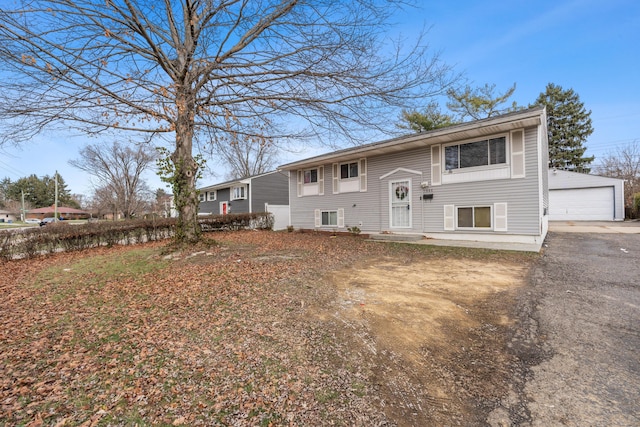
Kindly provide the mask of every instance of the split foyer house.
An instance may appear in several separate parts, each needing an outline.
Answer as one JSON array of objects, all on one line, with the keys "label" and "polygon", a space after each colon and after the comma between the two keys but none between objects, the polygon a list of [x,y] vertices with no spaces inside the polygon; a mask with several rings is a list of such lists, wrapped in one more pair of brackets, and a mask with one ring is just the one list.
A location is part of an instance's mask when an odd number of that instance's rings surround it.
[{"label": "split foyer house", "polygon": [[294,228],[330,231],[347,231],[348,227],[356,226],[364,233],[411,233],[439,239],[494,241],[542,244],[548,228],[548,147],[545,108],[536,107],[526,110],[337,151],[283,165],[279,169],[289,172],[290,220]]},{"label": "split foyer house", "polygon": [[234,214],[245,213],[268,212],[274,213],[275,221],[275,229],[285,228],[288,224],[288,206],[289,202],[288,185],[288,175],[278,171],[273,171],[241,179],[228,181],[213,185],[199,188],[200,195],[199,214],[204,215],[212,215],[234,213]]}]

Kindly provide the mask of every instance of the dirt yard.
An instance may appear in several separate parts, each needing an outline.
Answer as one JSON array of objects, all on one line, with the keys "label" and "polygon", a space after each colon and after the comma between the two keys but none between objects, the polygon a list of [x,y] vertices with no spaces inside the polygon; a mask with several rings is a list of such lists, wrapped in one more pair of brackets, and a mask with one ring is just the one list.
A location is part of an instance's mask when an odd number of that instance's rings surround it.
[{"label": "dirt yard", "polygon": [[161,243],[92,250],[0,265],[0,293],[3,297],[0,325],[0,425],[44,426],[99,425],[177,425],[296,426],[317,425],[386,426],[487,425],[488,416],[514,392],[514,378],[523,378],[522,361],[512,347],[513,324],[517,321],[517,295],[524,289],[525,275],[538,255],[455,248],[444,248],[371,242],[360,238],[294,233],[240,232],[215,234],[216,244],[168,254]]},{"label": "dirt yard", "polygon": [[504,394],[512,360],[506,349],[506,330],[513,322],[510,303],[517,288],[523,285],[527,265],[493,261],[447,258],[406,262],[396,257],[375,258],[333,273],[328,277],[337,290],[336,302],[329,312],[319,310],[325,315],[335,316],[361,337],[364,350],[377,360],[374,374],[390,415],[400,425],[414,426],[432,424],[484,424],[483,414],[496,398]]}]

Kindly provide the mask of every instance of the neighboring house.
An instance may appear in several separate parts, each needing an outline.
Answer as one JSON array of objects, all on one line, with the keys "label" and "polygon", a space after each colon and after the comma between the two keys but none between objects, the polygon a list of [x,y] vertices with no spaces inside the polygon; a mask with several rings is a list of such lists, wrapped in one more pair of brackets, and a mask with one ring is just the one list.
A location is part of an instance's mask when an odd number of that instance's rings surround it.
[{"label": "neighboring house", "polygon": [[624,180],[620,179],[559,170],[549,170],[549,220],[574,220],[604,220],[608,221],[619,220],[624,220],[625,215],[624,208]]},{"label": "neighboring house", "polygon": [[358,226],[363,233],[411,233],[439,239],[468,240],[542,244],[548,228],[548,147],[545,110],[542,106],[526,110],[333,152],[283,165],[279,168],[290,173],[290,207],[291,225],[296,228],[346,232],[348,227]]},{"label": "neighboring house", "polygon": [[205,187],[199,188],[200,195],[199,214],[203,215],[237,213],[272,212],[276,218],[276,225],[274,229],[286,228],[289,222],[288,213],[289,198],[288,187],[288,174],[277,171],[274,171],[242,179],[229,181]]},{"label": "neighboring house", "polygon": [[19,219],[19,215],[14,212],[6,210],[0,210],[0,222],[6,223],[13,222],[17,221]]},{"label": "neighboring house", "polygon": [[70,219],[87,219],[90,217],[90,213],[88,212],[73,208],[62,206],[58,206],[57,208],[53,205],[48,207],[33,209],[28,210],[26,217],[28,218],[43,219],[47,217],[54,217],[56,210],[59,218]]}]

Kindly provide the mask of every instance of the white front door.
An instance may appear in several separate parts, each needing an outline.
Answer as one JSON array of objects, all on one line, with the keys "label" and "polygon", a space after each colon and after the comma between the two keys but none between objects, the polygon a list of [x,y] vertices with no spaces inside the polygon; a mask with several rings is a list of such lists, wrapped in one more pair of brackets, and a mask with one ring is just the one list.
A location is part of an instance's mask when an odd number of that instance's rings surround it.
[{"label": "white front door", "polygon": [[390,183],[390,224],[391,228],[411,228],[411,179],[404,179],[406,180],[392,181]]}]

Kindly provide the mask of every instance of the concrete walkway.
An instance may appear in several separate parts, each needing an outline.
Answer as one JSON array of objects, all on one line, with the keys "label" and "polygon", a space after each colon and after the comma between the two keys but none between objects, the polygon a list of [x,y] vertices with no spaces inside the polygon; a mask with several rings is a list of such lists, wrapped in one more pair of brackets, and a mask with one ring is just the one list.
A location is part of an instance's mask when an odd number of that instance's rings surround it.
[{"label": "concrete walkway", "polygon": [[565,233],[569,232],[578,233],[599,233],[610,234],[614,233],[625,234],[640,234],[640,221],[636,220],[631,220],[627,221],[551,221],[549,224],[549,231]]},{"label": "concrete walkway", "polygon": [[[370,234],[370,240],[437,246],[474,248],[494,250],[503,250],[533,252],[540,252],[542,245],[537,244],[471,241],[453,240],[427,239],[423,236],[419,234]],[[558,233],[596,233],[611,234],[615,233],[622,234],[640,234],[640,221],[634,220],[631,221],[553,221],[549,223],[549,232]]]},{"label": "concrete walkway", "polygon": [[476,248],[480,249],[499,250],[521,251],[526,252],[540,252],[541,248],[540,244],[513,243],[503,242],[492,242],[476,241],[458,240],[438,239],[426,238],[422,235],[418,234],[370,234],[370,239],[375,241],[384,242],[391,242],[424,245],[451,247]]}]

